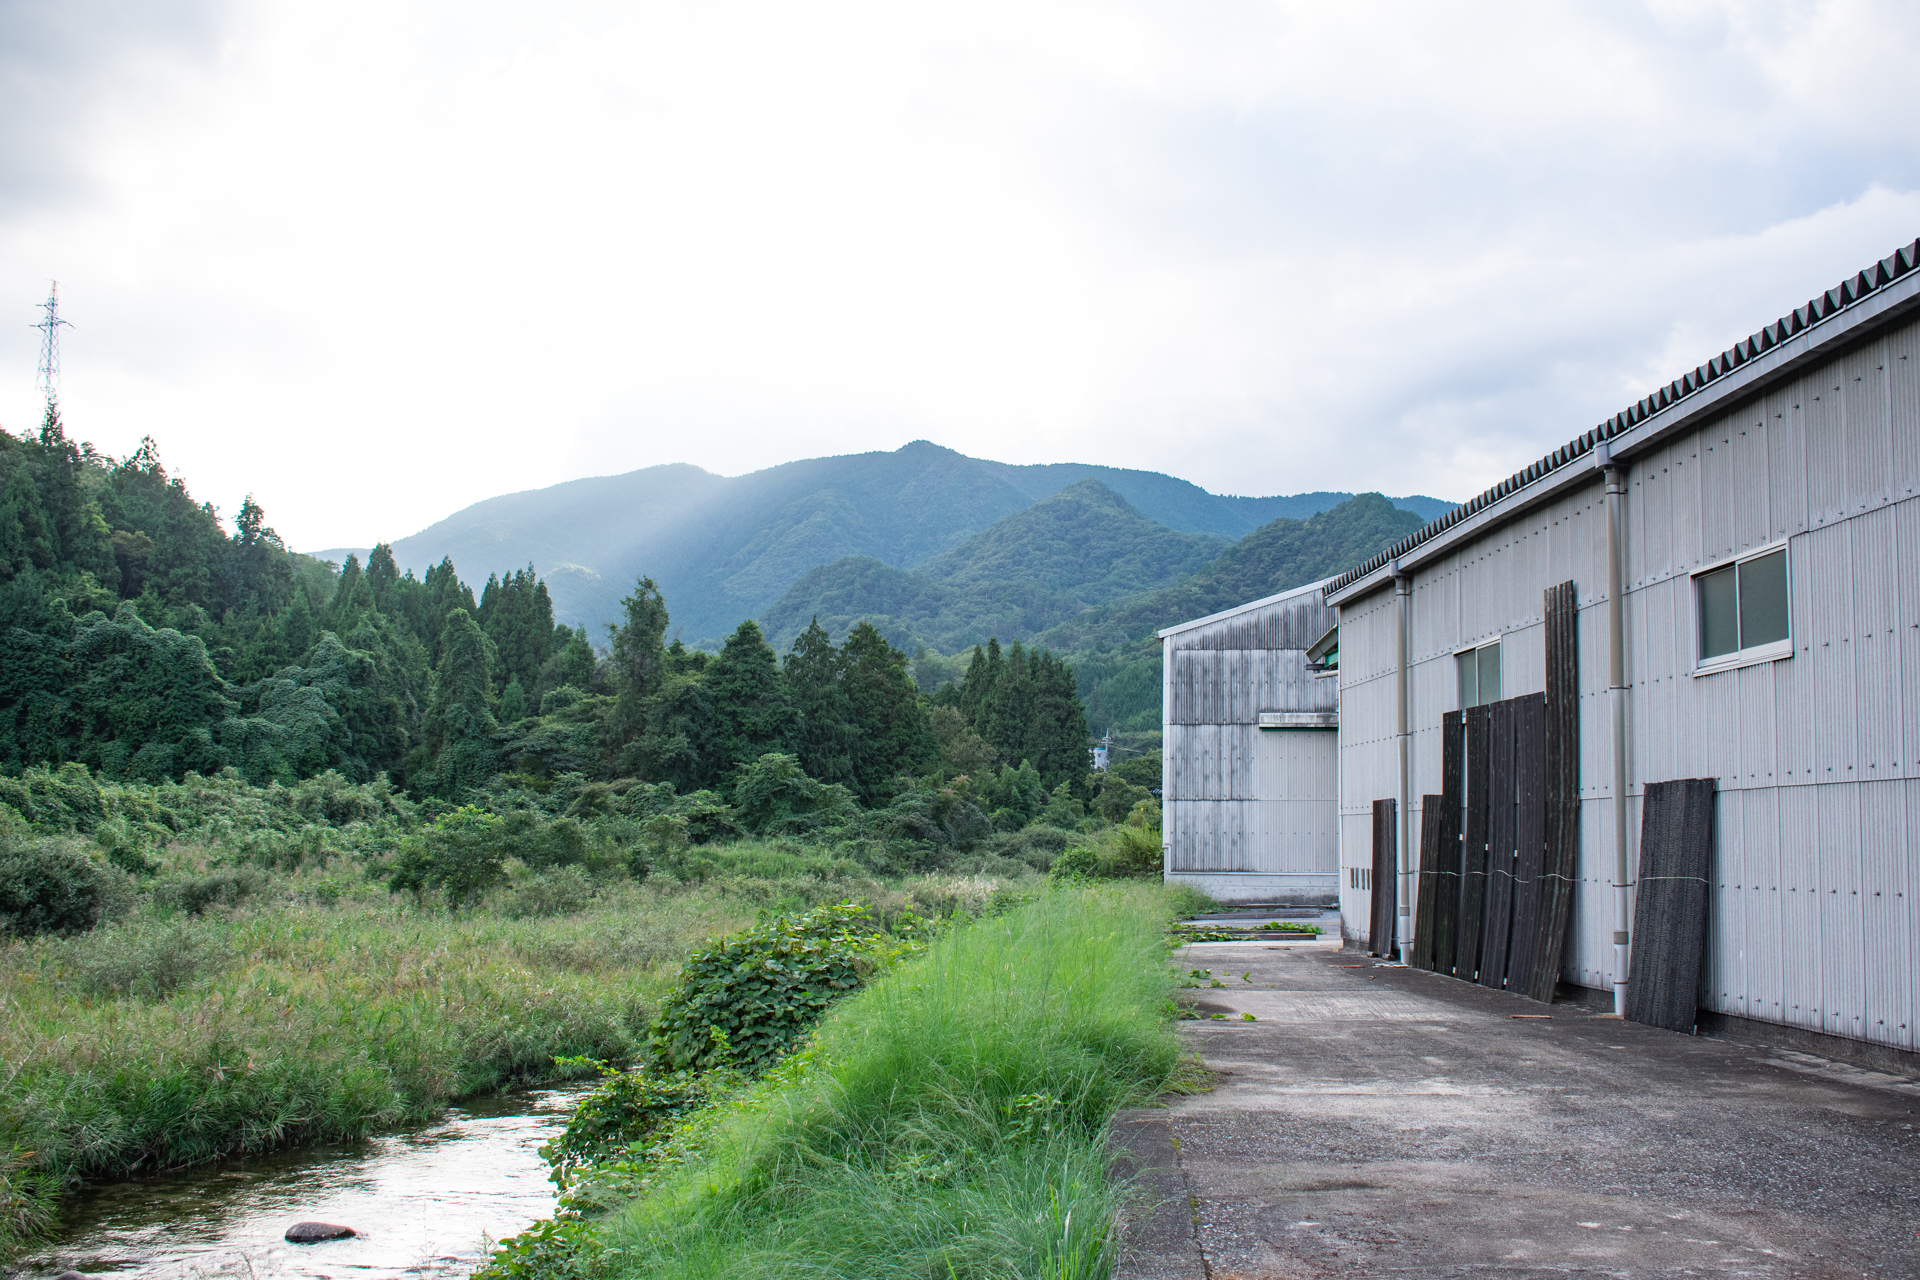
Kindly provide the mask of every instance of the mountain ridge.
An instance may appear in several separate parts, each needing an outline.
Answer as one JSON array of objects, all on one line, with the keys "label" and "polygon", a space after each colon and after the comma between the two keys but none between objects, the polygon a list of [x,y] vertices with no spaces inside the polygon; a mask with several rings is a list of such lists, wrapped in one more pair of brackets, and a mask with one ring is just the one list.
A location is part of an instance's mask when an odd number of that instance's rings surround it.
[{"label": "mountain ridge", "polygon": [[[695,643],[714,639],[773,605],[806,573],[845,558],[866,556],[895,569],[916,569],[1008,517],[1081,481],[1094,478],[1147,519],[1180,534],[1240,538],[1278,515],[1312,515],[1351,495],[1322,493],[1254,498],[1215,494],[1171,475],[1078,463],[1018,465],[973,458],[929,441],[914,441],[898,450],[803,459],[735,477],[719,476],[687,463],[667,463],[613,476],[591,477],[485,499],[392,544],[398,564],[417,573],[448,557],[470,578],[532,564],[548,581],[558,619],[595,627],[614,618],[638,575],[652,576],[666,595],[678,633]],[[1400,498],[1428,520],[1452,506],[1436,498]]]}]

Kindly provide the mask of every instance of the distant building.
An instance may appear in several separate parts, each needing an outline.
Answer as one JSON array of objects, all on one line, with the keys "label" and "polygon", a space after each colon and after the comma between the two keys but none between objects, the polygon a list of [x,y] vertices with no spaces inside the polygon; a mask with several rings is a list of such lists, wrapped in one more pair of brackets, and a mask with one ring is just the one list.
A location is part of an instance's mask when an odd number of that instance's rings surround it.
[{"label": "distant building", "polygon": [[[1466,970],[1470,953],[1495,966],[1528,947],[1545,977],[1604,991],[1668,976],[1626,972],[1635,937],[1643,798],[1655,782],[1711,778],[1705,954],[1697,1005],[1707,1016],[1778,1024],[1914,1051],[1920,1026],[1920,277],[1917,240],[1308,596],[1283,596],[1168,630],[1166,722],[1169,831],[1168,877],[1204,883],[1291,863],[1249,814],[1326,805],[1327,781],[1311,767],[1274,770],[1244,732],[1269,705],[1330,713],[1338,706],[1339,897],[1350,944],[1418,946],[1423,929],[1461,929],[1441,946]],[[1339,629],[1320,649],[1338,675],[1317,683],[1306,671],[1312,626],[1229,642],[1234,621],[1297,599],[1320,598]],[[1508,895],[1498,938],[1486,903],[1484,931],[1466,937],[1468,884],[1478,875],[1478,891]],[[1557,900],[1565,938],[1542,951]],[[1371,875],[1383,834],[1388,882]],[[1499,811],[1476,829],[1472,799]],[[1542,923],[1519,922],[1526,894]]]},{"label": "distant building", "polygon": [[1339,897],[1337,682],[1310,668],[1308,650],[1331,631],[1336,615],[1315,584],[1163,630],[1164,685],[1162,802],[1166,877],[1195,885],[1223,902],[1331,906]]}]

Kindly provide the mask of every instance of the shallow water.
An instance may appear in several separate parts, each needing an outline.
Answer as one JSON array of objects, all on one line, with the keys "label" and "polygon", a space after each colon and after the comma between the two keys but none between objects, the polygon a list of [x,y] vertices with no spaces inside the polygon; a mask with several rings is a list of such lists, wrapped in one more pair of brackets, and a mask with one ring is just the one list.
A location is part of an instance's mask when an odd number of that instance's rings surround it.
[{"label": "shallow water", "polygon": [[[536,1149],[564,1127],[579,1097],[591,1086],[579,1086],[470,1101],[430,1127],[350,1145],[306,1148],[153,1179],[99,1186],[71,1197],[63,1205],[63,1228],[53,1241],[30,1258],[18,1275],[43,1278],[68,1270],[119,1277],[318,1277],[360,1280],[467,1276],[483,1259],[485,1242],[513,1234],[552,1212],[555,1192]],[[344,1224],[359,1233],[355,1238],[302,1246],[284,1242],[286,1227],[304,1219]]]}]

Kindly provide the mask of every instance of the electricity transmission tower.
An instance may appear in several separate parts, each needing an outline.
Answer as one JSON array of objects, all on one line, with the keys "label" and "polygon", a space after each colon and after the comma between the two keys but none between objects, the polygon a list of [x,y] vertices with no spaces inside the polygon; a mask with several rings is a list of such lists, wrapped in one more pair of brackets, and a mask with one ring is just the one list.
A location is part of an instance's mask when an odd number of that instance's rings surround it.
[{"label": "electricity transmission tower", "polygon": [[45,313],[44,319],[34,326],[43,332],[38,372],[38,383],[44,395],[49,416],[56,414],[59,374],[59,328],[72,326],[58,315],[57,281],[51,283],[49,297],[45,303],[39,304]]}]

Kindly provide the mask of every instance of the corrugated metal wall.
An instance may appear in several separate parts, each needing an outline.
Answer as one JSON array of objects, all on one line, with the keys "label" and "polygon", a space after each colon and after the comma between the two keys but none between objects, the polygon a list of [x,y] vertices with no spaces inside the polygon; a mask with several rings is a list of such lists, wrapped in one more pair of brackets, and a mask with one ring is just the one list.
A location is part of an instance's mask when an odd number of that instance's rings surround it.
[{"label": "corrugated metal wall", "polygon": [[[1702,775],[1719,779],[1717,868],[1705,1008],[1914,1049],[1920,1017],[1920,368],[1920,325],[1906,324],[1626,464],[1629,837],[1637,866],[1638,798],[1645,782]],[[1415,795],[1439,791],[1439,717],[1457,701],[1452,651],[1501,634],[1504,697],[1542,690],[1541,592],[1571,577],[1580,600],[1582,875],[1563,972],[1567,980],[1604,990],[1612,984],[1610,722],[1606,700],[1604,493],[1595,480],[1418,568],[1413,599]],[[1367,803],[1397,793],[1393,753],[1394,595],[1389,588],[1342,609],[1342,863],[1368,861]],[[1794,657],[1696,677],[1691,573],[1701,565],[1788,538]],[[1348,921],[1366,920],[1363,894],[1348,907]]]},{"label": "corrugated metal wall", "polygon": [[1303,893],[1331,895],[1337,870],[1335,733],[1258,730],[1260,712],[1337,710],[1335,681],[1318,678],[1306,668],[1305,650],[1333,625],[1335,614],[1315,590],[1164,637],[1166,680],[1163,752],[1163,801],[1169,873],[1218,889],[1209,876],[1266,877],[1247,881],[1254,896],[1271,899],[1276,883]]}]

